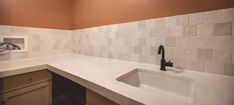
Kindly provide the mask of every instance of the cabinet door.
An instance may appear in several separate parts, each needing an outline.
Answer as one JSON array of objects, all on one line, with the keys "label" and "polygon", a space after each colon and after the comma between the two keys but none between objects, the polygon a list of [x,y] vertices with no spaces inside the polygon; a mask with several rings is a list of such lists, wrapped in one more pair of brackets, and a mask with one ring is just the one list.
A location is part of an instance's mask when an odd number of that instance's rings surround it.
[{"label": "cabinet door", "polygon": [[70,80],[56,74],[53,74],[52,84],[52,101],[53,105],[85,105],[85,87],[82,86]]},{"label": "cabinet door", "polygon": [[50,87],[49,82],[43,82],[41,83],[24,88],[13,91],[3,94],[3,98],[6,100],[4,104],[2,105],[51,105],[51,100]]},{"label": "cabinet door", "polygon": [[98,94],[88,89],[86,89],[86,105],[120,105],[106,98],[105,97]]}]

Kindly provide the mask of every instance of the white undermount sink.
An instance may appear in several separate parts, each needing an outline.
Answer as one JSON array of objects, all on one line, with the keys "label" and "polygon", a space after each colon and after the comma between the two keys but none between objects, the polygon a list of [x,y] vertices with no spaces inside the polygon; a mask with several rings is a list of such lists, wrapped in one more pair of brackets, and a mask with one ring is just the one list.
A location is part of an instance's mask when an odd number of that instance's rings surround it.
[{"label": "white undermount sink", "polygon": [[193,87],[193,81],[192,79],[178,76],[172,75],[167,74],[163,72],[159,72],[141,69],[135,69],[117,78],[118,81],[122,82],[135,87],[146,90],[152,92],[163,91],[167,93],[172,93],[172,94],[181,96],[185,98],[190,98],[192,93]]}]

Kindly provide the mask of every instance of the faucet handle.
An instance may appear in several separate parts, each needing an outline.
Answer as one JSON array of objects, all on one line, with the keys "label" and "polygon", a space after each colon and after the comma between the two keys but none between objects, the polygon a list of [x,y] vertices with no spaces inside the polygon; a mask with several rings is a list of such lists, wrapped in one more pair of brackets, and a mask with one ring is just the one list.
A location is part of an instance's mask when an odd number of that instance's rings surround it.
[{"label": "faucet handle", "polygon": [[169,65],[167,66],[173,67],[173,64],[169,59],[168,63]]}]

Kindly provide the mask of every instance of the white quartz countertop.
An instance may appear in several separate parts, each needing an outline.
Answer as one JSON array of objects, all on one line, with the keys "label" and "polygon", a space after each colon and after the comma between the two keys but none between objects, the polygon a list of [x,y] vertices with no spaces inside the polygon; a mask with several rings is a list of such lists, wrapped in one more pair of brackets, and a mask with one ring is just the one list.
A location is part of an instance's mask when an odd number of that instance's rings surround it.
[{"label": "white quartz countertop", "polygon": [[[61,75],[90,89],[120,104],[131,105],[136,105],[132,100],[136,101],[142,104],[153,105],[234,105],[234,77],[197,72],[186,70],[178,72],[176,69],[163,72],[159,70],[159,66],[157,65],[148,64],[132,62],[92,57],[73,54],[63,54],[65,55],[50,56],[37,58],[33,58],[21,60],[7,61],[0,62],[0,78],[30,72],[39,70],[46,69]],[[192,98],[186,99],[177,96],[173,94],[169,94],[164,91],[152,92],[134,87],[118,81],[117,82],[116,78],[133,70],[137,68],[154,71],[188,78],[192,79],[194,83]]]}]

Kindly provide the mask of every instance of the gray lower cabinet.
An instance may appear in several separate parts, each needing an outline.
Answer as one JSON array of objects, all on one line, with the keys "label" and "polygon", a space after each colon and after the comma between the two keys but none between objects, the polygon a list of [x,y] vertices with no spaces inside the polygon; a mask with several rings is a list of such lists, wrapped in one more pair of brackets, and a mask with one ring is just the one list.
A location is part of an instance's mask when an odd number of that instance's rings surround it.
[{"label": "gray lower cabinet", "polygon": [[52,105],[51,80],[51,76],[50,72],[46,71],[47,70],[44,70],[40,71],[34,72],[18,75],[5,78],[2,79],[3,83],[2,87],[2,100],[1,104],[4,105]]}]

